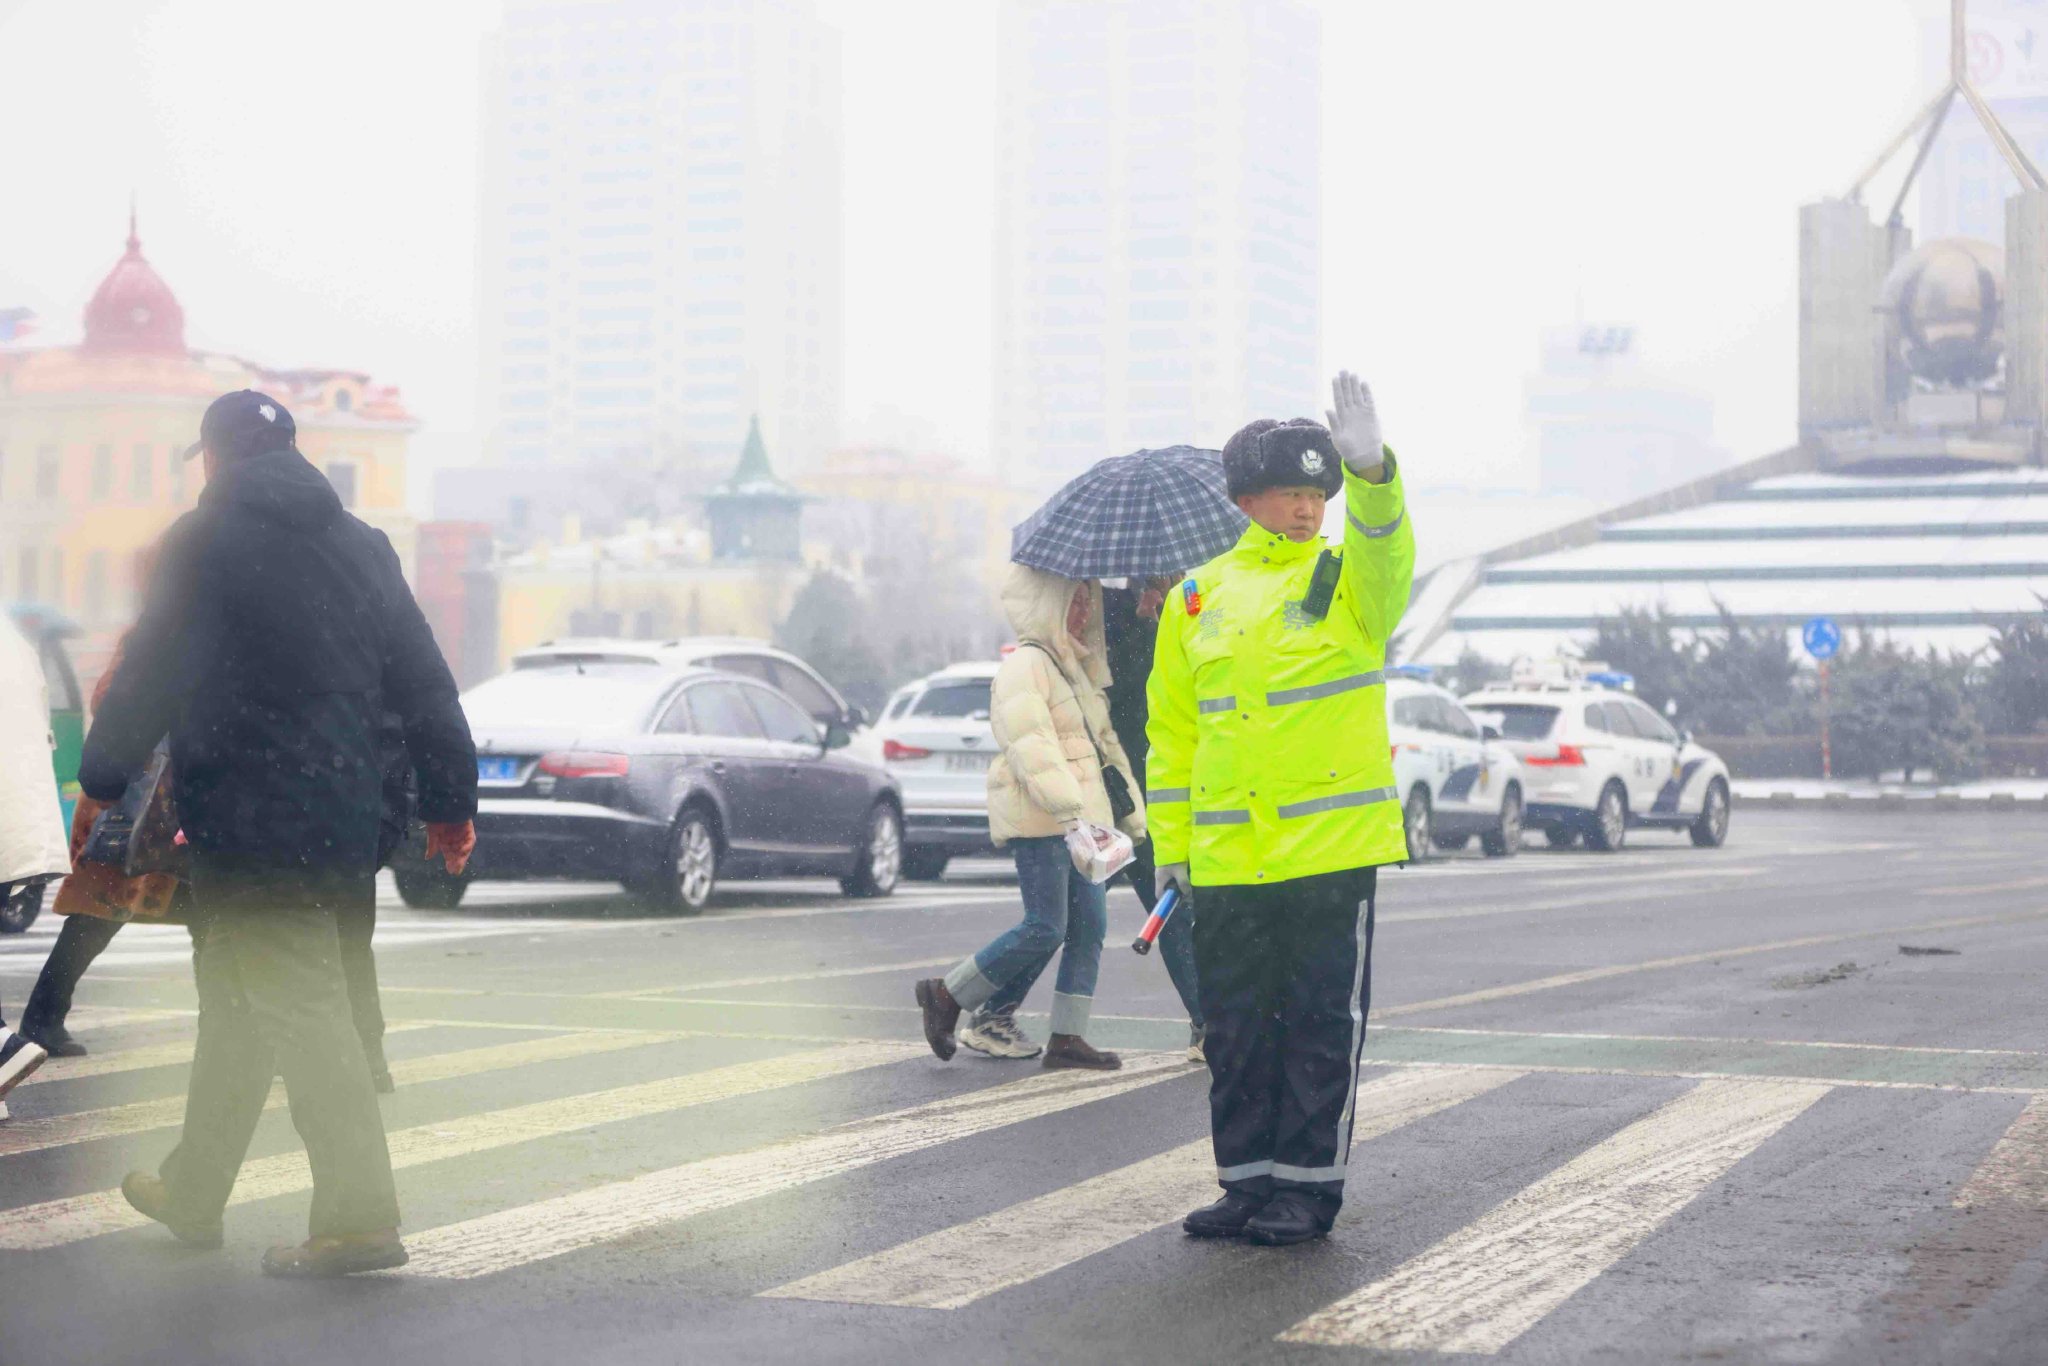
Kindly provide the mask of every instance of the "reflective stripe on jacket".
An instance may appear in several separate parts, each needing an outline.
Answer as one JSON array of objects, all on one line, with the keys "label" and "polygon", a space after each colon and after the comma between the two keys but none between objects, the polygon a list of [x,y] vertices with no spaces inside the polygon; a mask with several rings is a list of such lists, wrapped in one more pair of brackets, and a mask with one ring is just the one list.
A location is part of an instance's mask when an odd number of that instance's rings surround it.
[{"label": "reflective stripe on jacket", "polygon": [[1158,863],[1189,862],[1196,886],[1262,884],[1403,860],[1407,849],[1388,743],[1383,678],[1388,640],[1406,609],[1415,549],[1397,466],[1388,451],[1386,483],[1373,485],[1346,471],[1343,571],[1328,613],[1314,621],[1301,609],[1324,541],[1296,543],[1252,525],[1232,549],[1191,573],[1201,601],[1192,615],[1185,584],[1174,588],[1163,611],[1149,689],[1148,815]]}]

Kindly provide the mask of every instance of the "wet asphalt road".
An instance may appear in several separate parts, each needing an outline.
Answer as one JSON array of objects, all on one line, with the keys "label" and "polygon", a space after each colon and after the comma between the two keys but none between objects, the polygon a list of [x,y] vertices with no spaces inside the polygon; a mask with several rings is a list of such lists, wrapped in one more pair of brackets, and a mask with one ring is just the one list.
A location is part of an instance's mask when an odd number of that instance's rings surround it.
[{"label": "wet asphalt road", "polygon": [[[908,988],[1008,924],[1015,894],[991,863],[877,903],[848,903],[822,883],[733,887],[698,921],[650,919],[601,889],[480,888],[461,912],[427,915],[388,905],[378,939],[399,1091],[384,1101],[415,1260],[404,1272],[337,1284],[277,1284],[254,1273],[263,1247],[302,1237],[307,1198],[298,1142],[280,1105],[259,1129],[220,1253],[190,1252],[129,1218],[112,1187],[174,1142],[194,1005],[180,930],[127,930],[80,992],[84,1062],[52,1064],[16,1094],[0,1136],[0,1363],[823,1362],[1352,1362],[1484,1353],[1505,1361],[2042,1361],[2048,1351],[2048,840],[2039,811],[1974,816],[1748,810],[1720,852],[1654,833],[1614,857],[1531,848],[1513,861],[1454,858],[1384,876],[1349,1206],[1328,1242],[1275,1252],[1184,1240],[1172,1217],[1206,1199],[1204,1074],[1181,1057],[1187,1030],[1160,963],[1124,948],[1140,919],[1128,892],[1114,899],[1094,1040],[1127,1051],[1124,1073],[1086,1078],[965,1055],[943,1066],[922,1050]],[[0,943],[0,999],[17,1010],[54,925]]]}]

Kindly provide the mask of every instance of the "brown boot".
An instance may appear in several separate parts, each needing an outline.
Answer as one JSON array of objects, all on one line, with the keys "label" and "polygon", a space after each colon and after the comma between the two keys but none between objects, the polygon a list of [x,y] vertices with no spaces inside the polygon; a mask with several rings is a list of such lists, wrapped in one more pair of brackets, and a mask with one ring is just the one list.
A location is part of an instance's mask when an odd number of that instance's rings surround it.
[{"label": "brown boot", "polygon": [[290,1278],[329,1278],[404,1266],[410,1258],[395,1228],[367,1234],[313,1237],[301,1245],[271,1248],[262,1259],[261,1269],[267,1275]]},{"label": "brown boot", "polygon": [[951,1060],[956,1052],[955,1030],[962,1010],[940,977],[917,981],[915,989],[915,998],[922,1011],[925,1037],[934,1054],[941,1060]]},{"label": "brown boot", "polygon": [[1121,1058],[1114,1053],[1097,1050],[1080,1037],[1073,1035],[1053,1034],[1046,1046],[1042,1066],[1047,1069],[1074,1069],[1107,1071],[1121,1069]]},{"label": "brown boot", "polygon": [[125,1177],[121,1185],[123,1196],[134,1209],[151,1219],[166,1226],[178,1241],[192,1247],[211,1250],[223,1246],[224,1233],[222,1222],[217,1219],[206,1223],[194,1223],[177,1220],[172,1212],[169,1192],[164,1182],[156,1175],[142,1171],[133,1171]]}]

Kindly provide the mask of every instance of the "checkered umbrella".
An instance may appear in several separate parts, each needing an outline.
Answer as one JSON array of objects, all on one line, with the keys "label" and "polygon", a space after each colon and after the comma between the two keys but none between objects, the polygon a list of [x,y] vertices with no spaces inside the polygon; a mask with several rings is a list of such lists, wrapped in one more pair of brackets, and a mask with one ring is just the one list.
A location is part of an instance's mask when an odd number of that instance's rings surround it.
[{"label": "checkered umbrella", "polygon": [[1013,530],[1012,560],[1076,580],[1177,574],[1196,567],[1231,547],[1243,533],[1248,520],[1227,497],[1221,453],[1184,445],[1105,458],[1063,487]]}]

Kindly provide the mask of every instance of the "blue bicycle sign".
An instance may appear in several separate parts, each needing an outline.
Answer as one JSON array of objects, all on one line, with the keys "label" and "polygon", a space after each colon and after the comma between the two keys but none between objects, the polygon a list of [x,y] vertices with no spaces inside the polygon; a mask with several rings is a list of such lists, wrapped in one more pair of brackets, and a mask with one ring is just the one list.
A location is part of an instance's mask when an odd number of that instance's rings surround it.
[{"label": "blue bicycle sign", "polygon": [[1824,661],[1830,659],[1838,653],[1842,638],[1841,628],[1831,617],[1818,616],[1806,621],[1802,631],[1802,639],[1805,650],[1813,658]]}]

